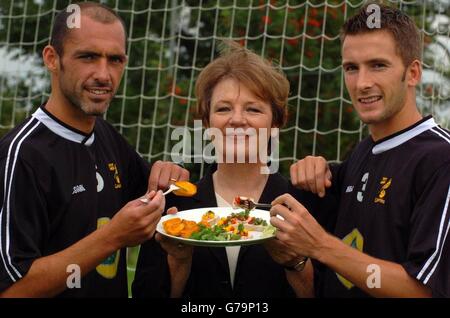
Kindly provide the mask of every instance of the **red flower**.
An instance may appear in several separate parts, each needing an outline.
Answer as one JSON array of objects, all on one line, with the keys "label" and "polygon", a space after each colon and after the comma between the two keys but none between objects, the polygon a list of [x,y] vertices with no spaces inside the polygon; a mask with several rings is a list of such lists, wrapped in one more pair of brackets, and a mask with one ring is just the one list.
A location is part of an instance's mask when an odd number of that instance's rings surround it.
[{"label": "red flower", "polygon": [[304,24],[304,18],[301,18],[298,23],[299,27],[299,28],[303,28]]},{"label": "red flower", "polygon": [[270,25],[272,22],[271,18],[268,16],[263,16],[262,19],[261,19],[264,24],[266,24]]},{"label": "red flower", "polygon": [[349,106],[346,108],[346,112],[349,113],[353,113],[354,109],[353,106]]},{"label": "red flower", "polygon": [[294,26],[295,30],[297,33],[300,32],[300,22],[298,21],[294,18],[290,18],[289,20],[289,24]]},{"label": "red flower", "polygon": [[328,11],[327,12],[331,18],[335,20],[336,18],[337,20],[337,16],[338,14],[336,8],[328,8]]},{"label": "red flower", "polygon": [[290,39],[287,39],[286,42],[290,45],[294,47],[298,46],[299,41],[298,38],[294,38]]},{"label": "red flower", "polygon": [[177,84],[175,87],[174,93],[177,95],[181,95],[182,91],[182,90]]},{"label": "red flower", "polygon": [[173,83],[169,84],[167,92],[169,93],[167,94],[174,95],[181,95],[182,91],[181,87],[180,87],[177,85],[176,84],[174,88],[174,83],[172,82]]},{"label": "red flower", "polygon": [[179,104],[182,105],[187,105],[187,99],[183,98],[182,98],[180,99],[179,100]]},{"label": "red flower", "polygon": [[314,55],[312,51],[308,50],[307,51],[306,49],[305,54],[308,58],[312,58]]},{"label": "red flower", "polygon": [[308,25],[313,26],[320,28],[321,26],[321,22],[316,19],[312,18],[309,18],[308,21]]}]

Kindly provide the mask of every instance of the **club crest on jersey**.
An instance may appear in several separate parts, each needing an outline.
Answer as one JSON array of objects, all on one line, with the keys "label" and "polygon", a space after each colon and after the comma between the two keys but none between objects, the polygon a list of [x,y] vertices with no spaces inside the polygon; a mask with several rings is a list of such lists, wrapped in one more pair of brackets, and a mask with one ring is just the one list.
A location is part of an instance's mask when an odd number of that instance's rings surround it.
[{"label": "club crest on jersey", "polygon": [[114,163],[109,163],[108,166],[109,170],[113,172],[114,174],[114,188],[117,189],[121,188],[122,186],[118,170],[117,165]]},{"label": "club crest on jersey", "polygon": [[374,201],[376,203],[385,204],[386,193],[388,188],[390,187],[392,182],[392,178],[383,177],[381,181],[380,180],[381,189],[380,189],[378,194]]}]

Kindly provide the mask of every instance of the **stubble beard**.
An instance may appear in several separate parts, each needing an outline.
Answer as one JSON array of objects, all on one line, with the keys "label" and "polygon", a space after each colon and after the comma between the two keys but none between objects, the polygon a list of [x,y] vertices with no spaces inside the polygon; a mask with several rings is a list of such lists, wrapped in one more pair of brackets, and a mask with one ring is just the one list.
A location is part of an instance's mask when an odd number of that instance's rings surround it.
[{"label": "stubble beard", "polygon": [[104,115],[109,107],[111,100],[105,102],[103,103],[107,103],[99,109],[100,107],[95,104],[97,103],[91,102],[87,102],[83,101],[83,90],[81,87],[81,91],[72,90],[66,87],[61,79],[60,85],[61,91],[64,96],[69,102],[69,103],[74,109],[79,110],[84,114],[88,116],[100,116]]},{"label": "stubble beard", "polygon": [[[366,119],[362,118],[358,113],[358,116],[363,123],[367,125],[379,124],[389,120],[391,118],[392,118],[400,112],[403,108],[405,104],[406,98],[406,89],[402,94],[401,98],[395,100],[393,104],[390,105],[394,107],[388,107],[388,105],[384,104],[384,109],[380,116],[373,118]],[[406,67],[402,75],[401,81],[402,83],[405,81],[406,77]],[[383,102],[385,102],[385,98],[383,95]]]},{"label": "stubble beard", "polygon": [[99,108],[94,106],[96,105],[89,105],[87,102],[83,103],[80,98],[78,98],[72,95],[66,95],[66,97],[70,102],[71,105],[82,112],[86,115],[91,116],[100,116],[104,115],[109,107],[110,103],[111,102],[107,102],[103,110],[101,110],[101,111],[96,108]]}]

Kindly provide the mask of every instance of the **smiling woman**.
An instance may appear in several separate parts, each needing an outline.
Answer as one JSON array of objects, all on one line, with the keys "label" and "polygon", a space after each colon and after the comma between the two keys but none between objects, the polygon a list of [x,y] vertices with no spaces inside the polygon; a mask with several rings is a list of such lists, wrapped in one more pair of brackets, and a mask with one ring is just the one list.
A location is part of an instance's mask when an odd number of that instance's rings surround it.
[{"label": "smiling woman", "polygon": [[[262,174],[260,168],[266,164],[260,160],[250,161],[250,144],[254,136],[257,141],[255,147],[268,149],[268,131],[272,128],[280,128],[285,122],[289,84],[285,76],[273,65],[252,52],[231,42],[228,49],[223,51],[222,55],[208,65],[199,75],[196,86],[198,112],[205,126],[218,132],[214,141],[218,156],[217,161],[197,184],[197,194],[191,198],[166,196],[167,207],[174,206],[185,211],[174,217],[180,221],[187,212],[195,208],[199,215],[188,215],[199,220],[205,211],[226,209],[230,210],[236,196],[246,196],[267,204],[283,193],[291,193],[302,200],[306,206],[312,203],[291,186],[288,180],[278,173]],[[190,240],[199,246],[179,246],[178,240],[157,234],[156,238],[142,245],[137,266],[136,276],[133,285],[133,296],[138,297],[246,297],[291,297],[295,295],[297,285],[291,281],[283,266],[298,263],[299,255],[292,253],[274,239],[266,240],[262,238],[247,241],[256,245],[241,246],[245,240],[221,242],[228,232],[244,234],[246,230],[244,225],[235,229],[225,218],[218,221],[219,226],[213,226],[206,222],[198,234],[216,238],[221,237],[218,244]],[[260,211],[268,218],[269,213]],[[267,142],[262,143],[263,136]],[[244,160],[238,161],[240,155]]]}]

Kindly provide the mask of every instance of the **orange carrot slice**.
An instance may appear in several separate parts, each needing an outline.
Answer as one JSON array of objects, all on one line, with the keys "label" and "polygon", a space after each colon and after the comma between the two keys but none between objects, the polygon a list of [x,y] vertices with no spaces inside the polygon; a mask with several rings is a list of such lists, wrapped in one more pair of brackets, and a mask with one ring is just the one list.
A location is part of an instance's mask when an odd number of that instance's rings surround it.
[{"label": "orange carrot slice", "polygon": [[173,183],[181,189],[173,191],[174,194],[178,196],[190,197],[196,194],[197,190],[197,189],[196,185],[186,181],[176,181],[178,182]]}]

